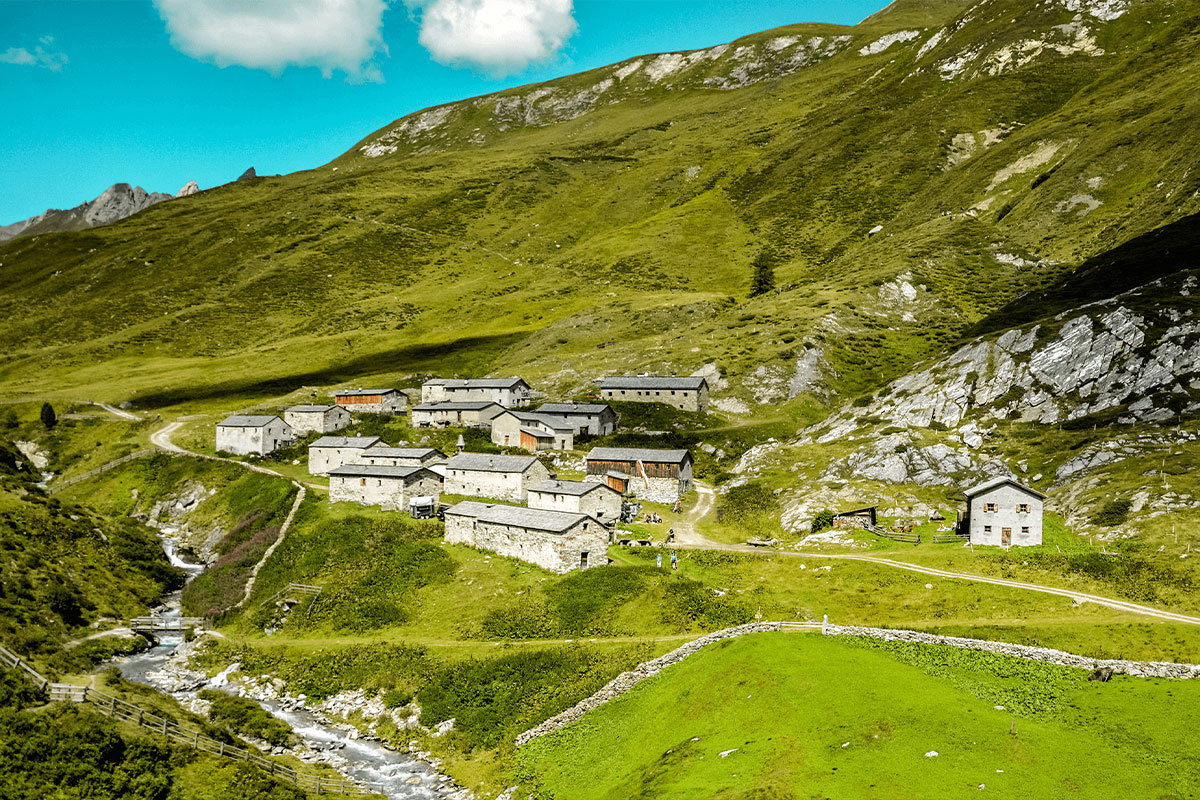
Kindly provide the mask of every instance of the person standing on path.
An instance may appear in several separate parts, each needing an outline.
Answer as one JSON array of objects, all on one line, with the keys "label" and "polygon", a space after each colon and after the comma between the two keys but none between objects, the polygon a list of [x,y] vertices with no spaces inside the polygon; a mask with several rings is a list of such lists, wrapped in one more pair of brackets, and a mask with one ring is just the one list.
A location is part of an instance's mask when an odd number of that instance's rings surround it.
[{"label": "person standing on path", "polygon": [[677,563],[677,555],[676,551],[672,550],[671,557],[671,563],[672,569],[677,571],[678,568]]},{"label": "person standing on path", "polygon": [[661,569],[662,565],[662,554],[658,553],[656,557],[657,567],[659,569]]}]

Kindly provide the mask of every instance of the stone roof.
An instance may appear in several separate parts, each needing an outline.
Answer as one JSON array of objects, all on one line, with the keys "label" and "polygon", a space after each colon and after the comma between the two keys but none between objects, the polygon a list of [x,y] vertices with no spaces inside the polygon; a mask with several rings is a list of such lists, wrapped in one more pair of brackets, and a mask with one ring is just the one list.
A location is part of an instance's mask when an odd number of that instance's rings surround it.
[{"label": "stone roof", "polygon": [[423,403],[412,409],[415,411],[436,411],[440,410],[451,411],[461,411],[482,410],[491,406],[503,407],[496,403],[489,401],[442,401],[440,402]]},{"label": "stone roof", "polygon": [[553,433],[540,429],[525,427],[521,427],[520,432],[531,436],[538,439],[554,439],[554,434]]},{"label": "stone roof", "polygon": [[656,376],[634,377],[618,377],[601,378],[599,382],[601,389],[615,389],[698,390],[703,387],[707,389],[707,383],[704,377],[666,377]]},{"label": "stone roof", "polygon": [[450,515],[470,517],[484,522],[552,533],[563,533],[584,520],[594,521],[603,531],[603,523],[586,514],[548,510],[532,509],[526,507],[484,503],[475,501],[465,501],[446,509],[445,514]]},{"label": "stone roof", "polygon": [[346,464],[329,471],[329,476],[352,477],[369,477],[402,479],[410,477],[419,472],[428,472],[433,475],[431,471],[424,467],[416,466],[390,466],[378,465]]},{"label": "stone roof", "polygon": [[286,412],[295,413],[325,413],[341,406],[333,405],[295,405],[285,409]]},{"label": "stone roof", "polygon": [[390,389],[371,389],[339,390],[332,393],[336,396],[357,396],[380,395],[385,395],[391,393],[398,393],[397,389],[392,388]]},{"label": "stone roof", "polygon": [[505,413],[511,415],[522,422],[528,422],[539,423],[544,425],[552,430],[563,431],[574,431],[575,427],[560,417],[551,416],[537,412],[527,412],[508,409]]},{"label": "stone roof", "polygon": [[1027,493],[1035,496],[1041,499],[1045,499],[1046,495],[1036,490],[1022,484],[1013,478],[1005,476],[1001,476],[984,482],[964,491],[965,495],[970,498],[982,493],[1006,484],[1010,484],[1015,487]]},{"label": "stone roof", "polygon": [[585,414],[590,415],[603,413],[604,410],[612,408],[606,404],[560,403],[548,403],[542,405],[537,409],[537,413],[546,414],[550,414],[558,416],[576,414]]},{"label": "stone roof", "polygon": [[277,420],[282,421],[277,415],[231,415],[224,420],[218,423],[218,427],[264,427],[273,421]]},{"label": "stone roof", "polygon": [[689,450],[683,449],[670,450],[660,449],[632,448],[614,448],[598,447],[592,449],[586,456],[586,461],[637,462],[681,464],[685,459],[690,458]]},{"label": "stone roof", "polygon": [[511,473],[522,473],[526,471],[537,461],[537,457],[529,456],[499,455],[475,453],[462,453],[450,458],[446,465],[447,469],[455,469],[473,471]]},{"label": "stone roof", "polygon": [[444,458],[445,454],[436,448],[424,447],[393,447],[381,442],[370,447],[364,455],[397,458],[411,458],[422,459],[434,454]]},{"label": "stone roof", "polygon": [[446,379],[436,378],[426,381],[424,385],[441,385],[450,388],[458,388],[467,389],[476,388],[480,389],[495,388],[511,388],[519,384],[529,385],[520,377],[510,377],[508,378],[458,379]]},{"label": "stone roof", "polygon": [[530,492],[548,493],[581,496],[598,489],[607,489],[613,492],[617,491],[603,483],[559,480],[547,480],[529,489]]},{"label": "stone roof", "polygon": [[356,448],[365,449],[374,446],[382,441],[378,436],[359,436],[353,437],[331,436],[323,436],[312,443],[309,448]]}]

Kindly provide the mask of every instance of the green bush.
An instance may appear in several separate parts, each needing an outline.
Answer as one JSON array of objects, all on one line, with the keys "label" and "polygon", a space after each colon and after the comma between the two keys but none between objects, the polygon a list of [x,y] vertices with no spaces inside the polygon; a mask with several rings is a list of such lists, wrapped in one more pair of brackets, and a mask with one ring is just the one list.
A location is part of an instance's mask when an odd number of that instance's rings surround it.
[{"label": "green bush", "polygon": [[1128,518],[1132,506],[1131,501],[1125,498],[1115,498],[1110,501],[1091,517],[1092,524],[1108,527],[1113,527],[1123,524]]},{"label": "green bush", "polygon": [[222,727],[236,735],[253,737],[264,740],[274,746],[287,746],[292,738],[291,728],[284,722],[274,717],[252,700],[227,694],[216,690],[206,689],[198,692],[198,697],[211,703],[208,715],[211,722]]},{"label": "green bush", "polygon": [[390,709],[398,708],[406,706],[411,702],[414,696],[412,692],[404,689],[392,689],[385,692],[382,699],[384,706]]},{"label": "green bush", "polygon": [[825,509],[818,513],[814,518],[811,524],[811,532],[818,533],[832,528],[835,512],[829,509]]}]

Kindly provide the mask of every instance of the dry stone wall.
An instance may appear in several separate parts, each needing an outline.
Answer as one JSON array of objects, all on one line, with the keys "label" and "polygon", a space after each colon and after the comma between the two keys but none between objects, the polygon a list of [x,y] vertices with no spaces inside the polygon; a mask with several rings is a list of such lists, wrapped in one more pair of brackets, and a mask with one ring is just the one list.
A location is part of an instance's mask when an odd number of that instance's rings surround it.
[{"label": "dry stone wall", "polygon": [[781,630],[781,623],[765,622],[749,624],[721,630],[696,639],[660,657],[641,664],[633,670],[622,673],[593,695],[581,701],[573,707],[518,735],[516,742],[518,747],[580,719],[586,713],[627,692],[642,681],[657,674],[670,666],[679,662],[708,645],[723,640],[748,634]]},{"label": "dry stone wall", "polygon": [[1132,676],[1180,679],[1200,678],[1200,665],[1168,662],[1146,662],[1089,658],[1049,648],[1037,647],[1008,643],[932,634],[914,631],[850,626],[838,626],[825,624],[822,629],[824,635],[845,635],[869,637],[890,641],[898,641],[945,645],[988,652],[1083,669],[1110,668],[1115,672]]}]

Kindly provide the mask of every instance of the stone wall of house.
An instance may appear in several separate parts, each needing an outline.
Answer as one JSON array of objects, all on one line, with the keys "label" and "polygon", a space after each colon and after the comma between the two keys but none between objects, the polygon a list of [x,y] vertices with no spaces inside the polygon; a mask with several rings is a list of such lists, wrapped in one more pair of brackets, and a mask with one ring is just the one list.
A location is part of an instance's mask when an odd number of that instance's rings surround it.
[{"label": "stone wall of house", "polygon": [[353,413],[363,413],[397,415],[406,413],[408,409],[408,396],[402,392],[397,392],[383,397],[380,403],[359,403],[353,402],[348,398],[343,399],[343,406]]},{"label": "stone wall of house", "polygon": [[526,501],[528,488],[549,478],[549,471],[539,462],[533,464],[523,473],[509,473],[448,469],[445,478],[445,493],[494,499],[522,503]]},{"label": "stone wall of house", "polygon": [[[633,475],[629,482],[627,494],[632,497],[652,502],[670,504],[680,499],[692,488],[690,478],[682,476],[676,478],[668,477],[657,478],[653,477],[644,480],[641,475]],[[599,480],[603,481],[603,476],[594,476]]]},{"label": "stone wall of house", "polygon": [[581,553],[588,553],[587,568],[602,566],[607,563],[608,533],[606,529],[593,520],[583,520],[564,533],[552,533],[482,521],[466,516],[446,514],[445,542],[463,544],[525,561],[560,574],[568,572],[581,566]]},{"label": "stone wall of house", "polygon": [[822,629],[826,635],[845,635],[869,637],[889,641],[899,641],[946,645],[988,652],[1083,669],[1111,668],[1114,672],[1139,677],[1176,678],[1200,678],[1200,665],[1168,662],[1146,662],[1091,658],[1048,648],[925,633],[914,631],[851,626],[838,626],[826,624]]},{"label": "stone wall of house", "polygon": [[324,412],[299,412],[285,411],[284,419],[291,427],[296,436],[302,436],[308,433],[332,433],[348,426],[351,422],[350,413],[339,406],[332,410]]},{"label": "stone wall of house", "polygon": [[642,663],[633,670],[622,673],[594,694],[567,710],[518,735],[516,745],[521,746],[534,739],[552,732],[579,719],[586,713],[627,692],[642,681],[659,673],[668,667],[679,662],[708,645],[722,640],[749,634],[780,630],[780,623],[762,622],[734,627],[711,633],[690,642],[658,658]]},{"label": "stone wall of house", "polygon": [[317,448],[309,447],[308,469],[309,473],[314,475],[327,474],[332,470],[345,464],[360,463],[361,454],[367,449],[360,447],[353,447],[337,448],[323,447]]},{"label": "stone wall of house", "polygon": [[279,447],[293,440],[292,429],[280,419],[264,427],[250,427],[218,426],[216,430],[216,450],[239,455],[252,454],[268,455]]},{"label": "stone wall of house", "polygon": [[619,519],[623,499],[616,491],[594,490],[583,495],[556,493],[551,490],[537,493],[530,492],[528,496],[528,504],[530,508],[587,514],[606,522]]},{"label": "stone wall of house", "polygon": [[408,511],[410,498],[421,496],[432,496],[437,499],[441,490],[441,483],[435,474],[423,475],[419,478],[406,480],[397,478],[364,477],[348,476],[330,476],[329,496],[330,502],[354,502],[369,506],[378,506],[387,511]]}]

